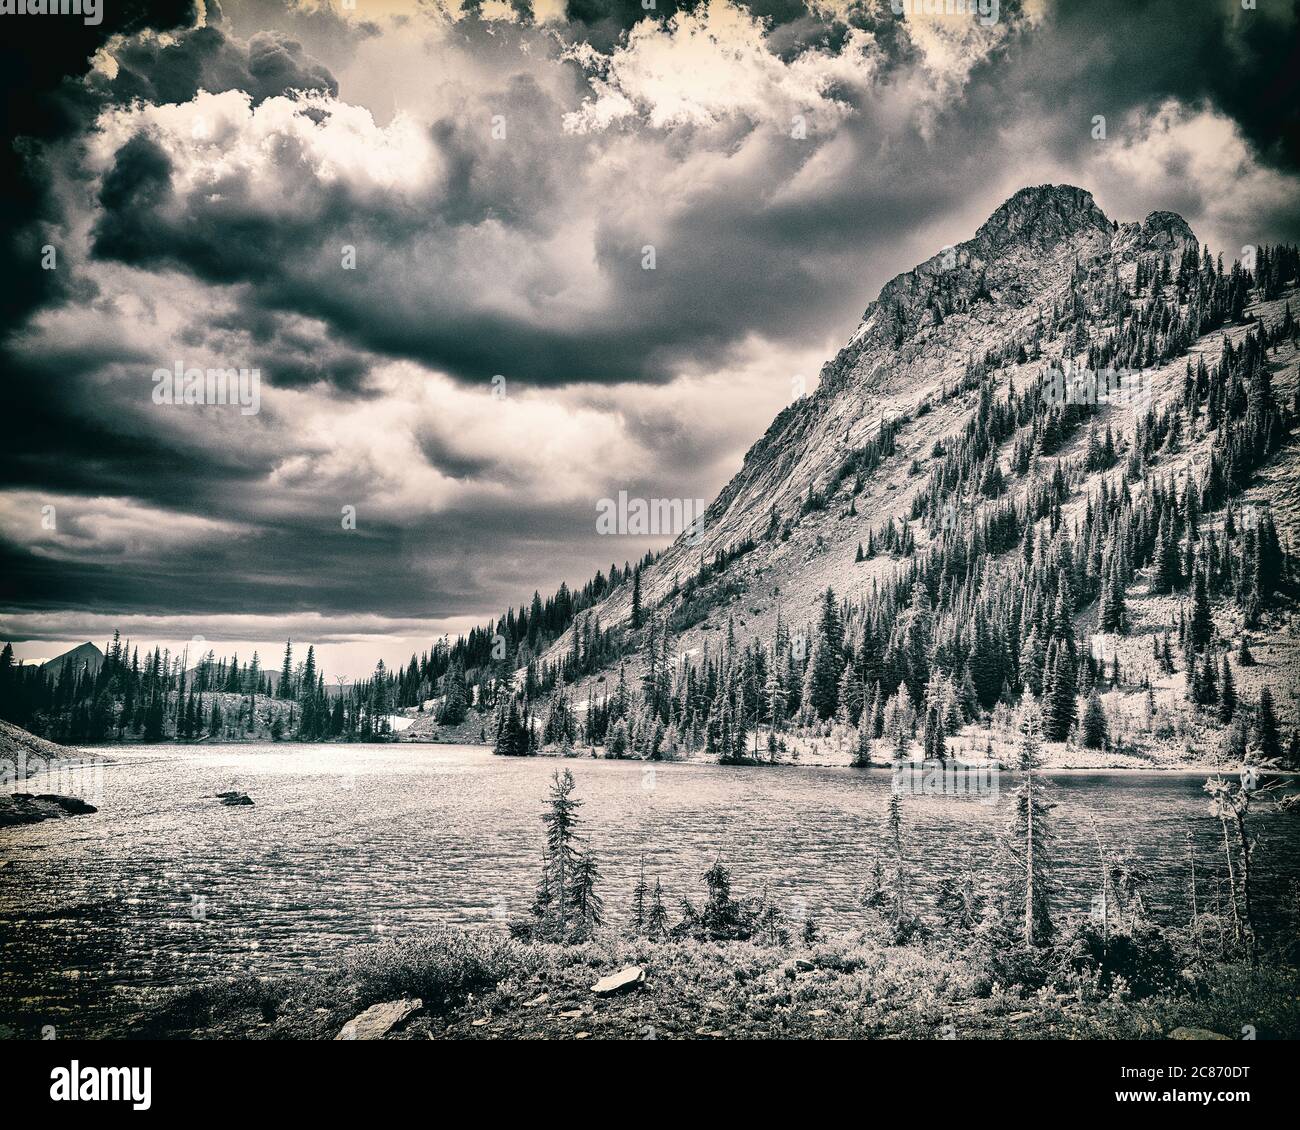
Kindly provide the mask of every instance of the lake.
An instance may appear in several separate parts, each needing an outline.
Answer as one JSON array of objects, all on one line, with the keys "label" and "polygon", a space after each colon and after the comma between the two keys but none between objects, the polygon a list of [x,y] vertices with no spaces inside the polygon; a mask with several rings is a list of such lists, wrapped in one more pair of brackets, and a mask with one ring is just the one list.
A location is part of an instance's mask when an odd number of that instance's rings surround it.
[{"label": "lake", "polygon": [[[731,870],[737,895],[767,890],[795,919],[810,911],[828,933],[862,922],[859,895],[882,837],[891,772],[807,767],[730,767],[614,761],[494,758],[485,748],[410,744],[308,745],[132,746],[108,750],[95,814],[0,833],[0,1022],[19,1035],[36,1035],[48,1024],[61,1037],[101,1030],[106,1011],[146,987],[177,986],[242,973],[300,972],[329,968],[347,949],[380,937],[403,938],[439,923],[498,929],[527,911],[540,859],[543,808],[550,775],[560,765],[574,772],[584,833],[598,856],[608,924],[624,924],[642,854],[649,880],[659,877],[675,917],[680,898],[700,899],[702,874],[719,855]],[[1189,831],[1194,839],[1204,901],[1224,861],[1221,832],[1201,789],[1206,773],[1127,772],[1047,774],[1057,805],[1059,911],[1087,911],[1099,887],[1095,830],[1109,851],[1127,851],[1153,873],[1146,899],[1155,913],[1185,915]],[[924,902],[942,876],[993,864],[1014,778],[1004,774],[998,797],[904,796],[904,836],[914,891]],[[1300,876],[1300,816],[1266,813],[1257,824],[1266,837],[1257,855],[1260,901],[1266,915],[1281,885]],[[212,795],[229,789],[249,792],[253,807],[222,807]],[[51,782],[37,775],[17,790],[51,792]]]}]

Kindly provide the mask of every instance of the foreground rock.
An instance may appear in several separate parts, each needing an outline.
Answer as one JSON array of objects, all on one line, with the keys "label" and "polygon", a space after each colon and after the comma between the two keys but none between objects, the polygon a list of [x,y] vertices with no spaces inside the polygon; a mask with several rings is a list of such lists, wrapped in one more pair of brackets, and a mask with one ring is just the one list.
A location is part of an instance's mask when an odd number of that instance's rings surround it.
[{"label": "foreground rock", "polygon": [[215,794],[223,806],[249,806],[255,803],[246,793],[234,791]]},{"label": "foreground rock", "polygon": [[1170,1032],[1169,1038],[1173,1040],[1192,1041],[1223,1041],[1231,1038],[1207,1029],[1184,1027],[1179,1027]]},{"label": "foreground rock", "polygon": [[606,976],[597,981],[591,990],[596,996],[610,996],[643,984],[645,980],[645,972],[643,968],[638,966],[629,966],[617,972]]},{"label": "foreground rock", "polygon": [[380,1039],[396,1026],[423,1007],[422,999],[416,998],[385,1002],[372,1006],[347,1023],[334,1039],[338,1040],[373,1040]]},{"label": "foreground rock", "polygon": [[72,816],[95,813],[97,809],[79,798],[49,794],[14,793],[0,797],[0,827],[9,827],[33,824],[49,819],[60,819]]}]

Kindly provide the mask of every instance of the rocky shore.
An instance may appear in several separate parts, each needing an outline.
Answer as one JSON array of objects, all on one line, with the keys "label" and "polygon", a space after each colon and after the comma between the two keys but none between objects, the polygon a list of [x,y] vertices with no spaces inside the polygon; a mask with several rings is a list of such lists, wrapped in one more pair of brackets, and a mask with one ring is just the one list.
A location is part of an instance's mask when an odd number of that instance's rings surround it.
[{"label": "rocky shore", "polygon": [[48,819],[60,819],[72,816],[95,813],[98,809],[79,798],[54,794],[14,793],[0,796],[0,828],[38,823]]},{"label": "rocky shore", "polygon": [[[0,785],[14,785],[38,774],[54,774],[53,781],[61,781],[67,773],[97,767],[103,759],[42,739],[11,723],[0,721]],[[80,797],[55,793],[14,792],[0,794],[0,829],[97,812],[96,807]]]}]

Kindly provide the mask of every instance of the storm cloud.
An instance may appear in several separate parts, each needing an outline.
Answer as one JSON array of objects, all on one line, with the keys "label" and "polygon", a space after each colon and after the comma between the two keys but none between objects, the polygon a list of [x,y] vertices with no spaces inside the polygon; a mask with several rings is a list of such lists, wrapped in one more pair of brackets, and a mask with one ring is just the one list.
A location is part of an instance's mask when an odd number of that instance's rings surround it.
[{"label": "storm cloud", "polygon": [[[802,377],[811,382],[887,278],[963,238],[1022,184],[1064,180],[1090,188],[1113,219],[1176,209],[1215,250],[1298,238],[1297,7],[1007,1],[992,27],[966,17],[895,15],[887,3],[709,1],[645,11],[638,0],[371,6],[364,19],[314,2],[232,1],[132,18],[51,57],[11,158],[23,188],[4,245],[16,292],[7,299],[0,411],[21,424],[0,453],[0,549],[5,634],[78,639],[94,617],[192,613],[219,627],[250,611],[270,622],[311,614],[438,627],[480,618],[645,551],[646,545],[597,537],[594,504],[603,496],[712,497]],[[150,373],[177,364],[258,369],[262,412],[154,405]],[[61,515],[54,531],[40,524],[44,505]]]}]

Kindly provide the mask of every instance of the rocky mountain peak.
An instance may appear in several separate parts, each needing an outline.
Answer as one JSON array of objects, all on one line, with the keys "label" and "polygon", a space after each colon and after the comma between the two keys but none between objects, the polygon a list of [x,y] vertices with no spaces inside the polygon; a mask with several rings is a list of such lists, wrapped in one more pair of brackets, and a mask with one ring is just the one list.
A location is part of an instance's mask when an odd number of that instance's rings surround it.
[{"label": "rocky mountain peak", "polygon": [[1111,247],[1112,253],[1123,258],[1131,258],[1135,256],[1157,256],[1174,258],[1181,254],[1185,247],[1198,248],[1198,242],[1191,228],[1179,214],[1168,211],[1153,211],[1140,223],[1133,222],[1121,224]]},{"label": "rocky mountain peak", "polygon": [[1183,217],[1176,213],[1168,211],[1152,211],[1142,223],[1142,231],[1147,247],[1152,250],[1171,249],[1182,244],[1190,244],[1196,247],[1197,241],[1192,230]]},{"label": "rocky mountain peak", "polygon": [[1011,242],[1023,243],[1037,249],[1055,244],[1088,230],[1108,230],[1112,228],[1111,222],[1096,204],[1091,193],[1078,187],[1066,185],[1042,185],[1022,188],[1000,205],[978,231],[973,242],[991,250],[996,250]]},{"label": "rocky mountain peak", "polygon": [[[969,240],[947,249],[886,283],[845,350],[823,370],[822,381],[828,393],[836,392],[865,351],[873,345],[906,362],[911,346],[930,348],[937,329],[953,312],[968,314],[983,306],[981,317],[996,309],[1022,311],[1035,303],[1047,303],[1067,285],[1073,263],[1090,260],[1118,249],[1145,253],[1160,249],[1149,241],[1177,242],[1174,223],[1187,228],[1179,216],[1162,212],[1170,219],[1157,221],[1148,240],[1139,224],[1115,225],[1097,205],[1091,193],[1075,186],[1049,184],[1022,188],[1000,205]],[[1117,231],[1126,246],[1117,246]]]},{"label": "rocky mountain peak", "polygon": [[[818,389],[783,409],[747,453],[742,468],[708,507],[699,544],[676,543],[643,579],[644,600],[660,599],[717,553],[772,538],[772,530],[797,524],[800,517],[818,509],[842,481],[840,469],[879,438],[883,422],[902,419],[915,422],[919,437],[913,458],[928,458],[936,442],[958,426],[949,409],[935,410],[953,400],[971,365],[987,357],[1038,357],[1045,340],[1053,338],[1052,310],[1068,309],[1076,278],[1109,279],[1112,270],[1131,278],[1139,259],[1149,268],[1165,257],[1176,266],[1183,247],[1199,245],[1183,217],[1168,211],[1153,212],[1141,222],[1113,223],[1097,205],[1091,193],[1075,186],[1050,184],[1022,188],[1000,205],[969,240],[943,249],[884,285],[843,349],[822,368]],[[905,522],[909,506],[902,480],[879,490],[864,486],[858,512]],[[620,592],[604,615],[611,620],[626,614],[626,596]],[[1055,341],[1049,349],[1058,356],[1063,343]]]},{"label": "rocky mountain peak", "polygon": [[104,660],[104,654],[94,643],[87,641],[41,664],[43,670],[57,671],[69,664],[76,668],[86,665],[93,674],[98,671]]}]

